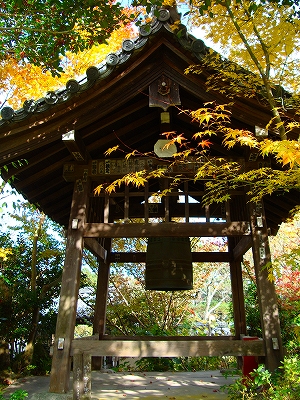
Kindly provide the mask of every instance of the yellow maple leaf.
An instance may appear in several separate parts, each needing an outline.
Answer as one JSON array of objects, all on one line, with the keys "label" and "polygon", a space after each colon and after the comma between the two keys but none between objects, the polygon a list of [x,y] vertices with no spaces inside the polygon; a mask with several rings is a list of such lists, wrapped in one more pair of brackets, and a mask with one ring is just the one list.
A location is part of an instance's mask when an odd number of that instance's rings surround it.
[{"label": "yellow maple leaf", "polygon": [[106,150],[104,153],[105,156],[108,156],[112,153],[119,149],[119,145],[117,145],[113,147]]}]

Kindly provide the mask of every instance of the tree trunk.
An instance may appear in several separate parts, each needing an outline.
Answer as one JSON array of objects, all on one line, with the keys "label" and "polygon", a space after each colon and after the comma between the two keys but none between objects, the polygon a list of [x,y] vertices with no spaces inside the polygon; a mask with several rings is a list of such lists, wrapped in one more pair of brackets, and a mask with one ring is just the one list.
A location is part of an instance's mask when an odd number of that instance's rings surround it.
[{"label": "tree trunk", "polygon": [[6,341],[2,340],[0,340],[0,371],[5,370],[10,367],[10,360],[9,345]]},{"label": "tree trunk", "polygon": [[37,275],[37,246],[38,240],[41,234],[43,224],[45,220],[45,215],[41,214],[38,226],[35,232],[33,240],[32,256],[31,265],[31,290],[35,297],[36,304],[32,312],[32,318],[31,331],[30,331],[23,357],[24,366],[28,366],[28,365],[32,364],[33,355],[34,349],[34,345],[38,326],[40,310],[40,306],[38,305],[40,301],[37,297],[37,293],[36,289],[37,285],[36,283]]}]

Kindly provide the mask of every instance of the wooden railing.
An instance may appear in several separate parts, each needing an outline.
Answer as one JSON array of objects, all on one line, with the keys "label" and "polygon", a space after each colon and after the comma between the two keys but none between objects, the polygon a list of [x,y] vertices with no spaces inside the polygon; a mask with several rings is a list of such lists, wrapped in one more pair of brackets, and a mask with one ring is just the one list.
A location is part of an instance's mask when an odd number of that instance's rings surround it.
[{"label": "wooden railing", "polygon": [[179,357],[224,356],[265,356],[263,340],[245,341],[241,340],[237,340],[230,336],[206,337],[202,336],[192,337],[153,337],[149,336],[145,337],[117,337],[105,336],[100,340],[96,337],[90,337],[73,340],[72,344],[73,366],[73,400],[91,399],[91,356],[143,357]]}]

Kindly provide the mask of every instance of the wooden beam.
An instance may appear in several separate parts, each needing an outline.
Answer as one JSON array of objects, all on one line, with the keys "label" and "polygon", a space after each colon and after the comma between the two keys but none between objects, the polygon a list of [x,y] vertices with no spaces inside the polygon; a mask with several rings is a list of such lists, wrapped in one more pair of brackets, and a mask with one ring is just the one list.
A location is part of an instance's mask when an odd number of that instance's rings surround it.
[{"label": "wooden beam", "polygon": [[[7,171],[2,169],[1,174],[3,180],[7,180],[11,178],[12,177],[24,172],[29,169],[39,164],[41,160],[46,160],[44,159],[50,158],[54,159],[61,150],[61,145],[56,143],[56,144],[50,147],[48,147],[46,151],[40,151],[36,153],[33,157],[27,158],[26,159],[26,163],[23,163],[22,167],[18,165],[18,166],[17,170],[13,165],[9,164],[6,166],[8,167]],[[59,162],[67,162],[69,159],[65,157],[61,157]],[[39,166],[37,169],[40,170]]]},{"label": "wooden beam", "polygon": [[104,247],[100,245],[100,243],[95,240],[97,239],[91,238],[86,238],[85,237],[84,242],[85,247],[95,255],[105,262],[106,262],[107,255],[107,251]]},{"label": "wooden beam", "polygon": [[238,236],[250,235],[249,223],[245,221],[225,223],[171,223],[136,223],[121,224],[115,223],[86,223],[84,226],[84,237],[165,237],[215,237]]},{"label": "wooden beam", "polygon": [[192,356],[196,357],[201,356],[246,356],[244,355],[260,356],[264,355],[264,346],[262,340],[253,341],[231,340],[190,340],[186,341],[170,340],[116,340],[112,341],[104,340],[91,340],[77,339],[72,341],[72,355],[83,353],[95,356],[103,356],[136,357],[171,357]]},{"label": "wooden beam", "polygon": [[[99,148],[103,148],[116,139],[116,137],[120,137],[127,133],[128,133],[136,129],[143,124],[150,124],[157,115],[157,110],[152,110],[154,111],[146,116],[141,116],[141,118],[133,121],[131,123],[127,123],[123,128],[119,130],[113,131],[108,127],[110,133],[103,135],[103,133],[99,135],[99,139],[94,142],[86,148],[90,149]],[[111,118],[108,118],[109,123],[108,126],[111,126],[112,123]],[[103,132],[104,128],[102,124],[102,119],[101,121],[101,132]],[[99,129],[99,121],[97,121],[97,132]],[[105,123],[104,121],[104,125],[106,125]]]},{"label": "wooden beam", "polygon": [[[25,179],[18,182],[18,190],[26,192],[26,195],[33,197],[35,194],[30,193],[30,189],[27,188],[31,186],[34,188],[34,192],[37,194],[42,191],[47,191],[47,186],[49,189],[50,182],[49,178],[45,183],[45,174],[47,177],[48,173],[52,178],[52,174],[55,174],[58,168],[61,169],[62,165],[61,159],[54,157],[53,162],[49,162],[46,168],[34,168],[33,172]],[[43,182],[43,185],[39,184],[37,188],[37,182],[39,181]],[[58,178],[52,179],[54,185]],[[15,172],[18,172],[17,168]],[[58,179],[61,180],[60,176]],[[66,162],[68,161],[66,158]]]},{"label": "wooden beam", "polygon": [[[111,114],[109,117],[105,117],[105,112],[102,116],[101,121],[101,128],[102,130],[108,127],[113,123],[115,124],[119,122],[123,119],[131,115],[135,112],[140,110],[144,107],[148,107],[148,98],[144,97],[137,99],[139,100],[134,102],[135,98],[129,105],[125,103],[119,112],[115,110],[113,114],[113,121]],[[97,120],[88,124],[87,127],[83,127],[80,131],[83,138],[87,138],[91,136],[96,132],[99,131],[99,121]],[[93,149],[93,142],[88,145],[88,149]]]},{"label": "wooden beam", "polygon": [[272,213],[276,216],[276,215],[281,216],[283,220],[287,218],[286,216],[287,212],[286,211],[290,208],[286,206],[286,207],[283,211],[281,208],[280,209],[278,204],[271,205],[273,204],[269,201],[270,202],[265,202],[265,207],[267,207],[268,211]]},{"label": "wooden beam", "polygon": [[[230,262],[230,273],[232,293],[232,301],[234,321],[234,327],[235,335],[236,339],[240,339],[242,335],[246,335],[247,331],[244,296],[243,285],[242,271],[241,264],[242,258],[241,256]],[[228,249],[231,254],[233,253],[233,250],[238,238],[230,237],[228,239]],[[238,359],[238,364],[241,364],[242,359]],[[244,239],[242,238],[239,243]]]},{"label": "wooden beam", "polygon": [[[192,262],[230,262],[232,256],[227,252],[192,252]],[[145,263],[146,259],[146,252],[138,252],[134,253],[126,252],[112,252],[111,255],[111,262],[128,263]]]}]

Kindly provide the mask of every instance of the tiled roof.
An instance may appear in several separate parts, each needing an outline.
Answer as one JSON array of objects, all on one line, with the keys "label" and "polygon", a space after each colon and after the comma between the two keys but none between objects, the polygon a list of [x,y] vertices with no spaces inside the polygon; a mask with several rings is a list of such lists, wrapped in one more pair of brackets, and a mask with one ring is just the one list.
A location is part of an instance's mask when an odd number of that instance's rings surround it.
[{"label": "tiled roof", "polygon": [[180,24],[175,31],[172,25],[174,21],[169,10],[160,8],[158,17],[154,18],[151,24],[139,27],[139,34],[137,38],[124,40],[121,49],[115,53],[108,54],[105,60],[97,66],[92,66],[87,69],[84,77],[77,79],[71,79],[66,83],[66,87],[55,91],[50,91],[46,93],[45,97],[37,100],[30,99],[25,101],[22,108],[16,111],[10,107],[2,107],[1,112],[0,127],[6,124],[23,120],[35,113],[37,114],[43,112],[56,105],[66,102],[73,96],[89,89],[96,83],[106,78],[113,72],[116,67],[129,61],[134,52],[141,48],[146,44],[150,37],[163,28],[174,34],[177,39],[184,49],[188,50],[196,56],[199,60],[207,53],[208,48],[201,39],[197,39],[187,32],[187,28]]}]

